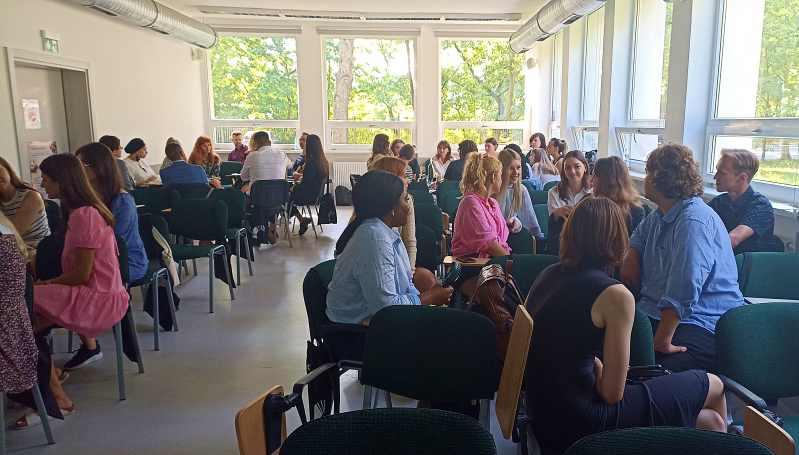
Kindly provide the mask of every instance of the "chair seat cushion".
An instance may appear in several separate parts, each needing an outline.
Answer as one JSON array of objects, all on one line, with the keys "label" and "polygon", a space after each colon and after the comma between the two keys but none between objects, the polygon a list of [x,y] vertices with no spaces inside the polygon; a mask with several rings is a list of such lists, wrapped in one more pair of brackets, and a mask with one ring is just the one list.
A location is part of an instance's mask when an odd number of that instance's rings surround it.
[{"label": "chair seat cushion", "polygon": [[150,284],[154,274],[158,271],[164,269],[164,268],[159,261],[153,261],[149,261],[147,271],[143,277],[130,283],[129,286],[130,288]]},{"label": "chair seat cushion", "polygon": [[172,247],[173,257],[176,261],[188,259],[195,259],[208,257],[212,249],[216,248],[216,245],[176,245]]}]

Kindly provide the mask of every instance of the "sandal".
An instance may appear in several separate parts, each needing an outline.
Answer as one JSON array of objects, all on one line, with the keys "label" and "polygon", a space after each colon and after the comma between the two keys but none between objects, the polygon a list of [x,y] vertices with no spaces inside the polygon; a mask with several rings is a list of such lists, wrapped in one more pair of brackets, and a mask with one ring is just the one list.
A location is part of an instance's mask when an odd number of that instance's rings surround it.
[{"label": "sandal", "polygon": [[[42,424],[42,420],[36,411],[21,417],[15,422],[14,427],[15,430],[22,430],[41,425]],[[67,409],[60,409],[63,417],[65,418],[75,412],[75,408],[74,403],[71,407]],[[48,415],[48,420],[54,420],[55,418]]]}]

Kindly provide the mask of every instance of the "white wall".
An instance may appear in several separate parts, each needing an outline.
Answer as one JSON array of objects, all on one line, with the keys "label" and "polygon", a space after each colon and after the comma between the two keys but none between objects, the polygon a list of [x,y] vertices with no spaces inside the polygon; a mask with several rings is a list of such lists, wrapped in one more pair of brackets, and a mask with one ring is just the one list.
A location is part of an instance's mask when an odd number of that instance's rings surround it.
[{"label": "white wall", "polygon": [[[167,137],[174,136],[190,149],[196,137],[204,132],[203,104],[200,61],[192,61],[189,45],[144,29],[137,28],[88,9],[53,0],[0,0],[3,12],[0,16],[0,47],[41,52],[40,29],[60,35],[61,56],[89,63],[93,106],[94,129],[97,137],[104,134],[117,135],[124,143],[136,136],[145,139],[150,153],[146,161],[152,164],[159,164],[163,157],[163,148]],[[0,60],[0,155],[17,166],[18,156],[7,57],[4,48]]]}]

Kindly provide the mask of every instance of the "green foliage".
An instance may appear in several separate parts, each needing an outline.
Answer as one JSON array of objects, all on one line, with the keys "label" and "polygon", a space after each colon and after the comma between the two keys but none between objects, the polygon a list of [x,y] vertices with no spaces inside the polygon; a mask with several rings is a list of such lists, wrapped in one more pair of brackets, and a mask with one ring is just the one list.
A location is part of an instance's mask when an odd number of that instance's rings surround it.
[{"label": "green foliage", "polygon": [[799,0],[766,0],[760,61],[760,70],[756,112],[757,117],[799,117],[799,21]]},{"label": "green foliage", "polygon": [[524,119],[524,91],[523,56],[512,52],[505,41],[495,40],[443,40],[441,46],[441,112],[443,121],[519,121]]},{"label": "green foliage", "polygon": [[298,89],[295,38],[240,36],[221,36],[217,45],[210,52],[211,65],[214,117],[220,119],[282,120],[298,120]]},{"label": "green foliage", "polygon": [[[336,75],[340,65],[339,39],[327,39],[324,46],[325,50],[328,114],[328,118],[332,120],[377,121],[411,121],[415,118],[410,75],[414,75],[415,69],[409,62],[405,40],[363,39],[354,39],[352,87],[348,102],[347,118],[335,118],[334,112]],[[414,40],[407,40],[410,44],[409,48],[412,55],[414,51]],[[350,134],[356,134],[353,128]]]},{"label": "green foliage", "polygon": [[524,144],[522,129],[499,129],[477,128],[448,128],[444,130],[444,140],[447,140],[454,147],[462,141],[467,139],[473,141],[479,145],[487,138],[492,137],[496,139],[499,144],[507,144],[511,143]]}]

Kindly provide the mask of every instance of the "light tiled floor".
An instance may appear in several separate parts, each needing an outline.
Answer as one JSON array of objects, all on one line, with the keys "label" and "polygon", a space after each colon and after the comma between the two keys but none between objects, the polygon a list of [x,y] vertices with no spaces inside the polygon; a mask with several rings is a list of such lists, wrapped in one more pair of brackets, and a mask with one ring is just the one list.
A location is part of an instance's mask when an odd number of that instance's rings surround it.
[{"label": "light tiled floor", "polygon": [[[331,258],[335,242],[344,226],[328,226],[317,240],[310,231],[303,237],[293,237],[294,247],[290,249],[285,241],[257,253],[255,276],[249,277],[243,269],[242,286],[236,290],[236,300],[232,302],[220,281],[215,287],[216,313],[208,314],[206,265],[200,264],[198,277],[185,282],[177,291],[182,300],[179,314],[180,332],[161,334],[161,351],[152,351],[151,319],[137,310],[136,318],[145,359],[145,375],[137,374],[135,364],[126,362],[128,401],[118,402],[117,395],[113,342],[109,335],[101,338],[105,360],[73,373],[64,387],[76,403],[77,413],[53,424],[56,446],[46,446],[40,427],[8,433],[9,454],[128,455],[237,454],[234,421],[235,411],[274,384],[289,386],[304,374],[305,342],[308,337],[307,321],[301,291],[302,281],[308,269],[319,262]],[[360,409],[363,391],[353,374],[347,374],[342,381],[344,410]],[[492,428],[500,453],[516,453],[515,445],[502,439],[493,417]],[[288,416],[290,431],[299,424],[295,412]],[[413,402],[394,397],[394,406],[412,406]],[[339,220],[349,220],[350,210],[339,208]],[[62,335],[56,349],[64,352],[65,339]],[[140,295],[136,292],[135,308],[141,309]],[[57,363],[63,363],[69,356],[57,355]]]}]

